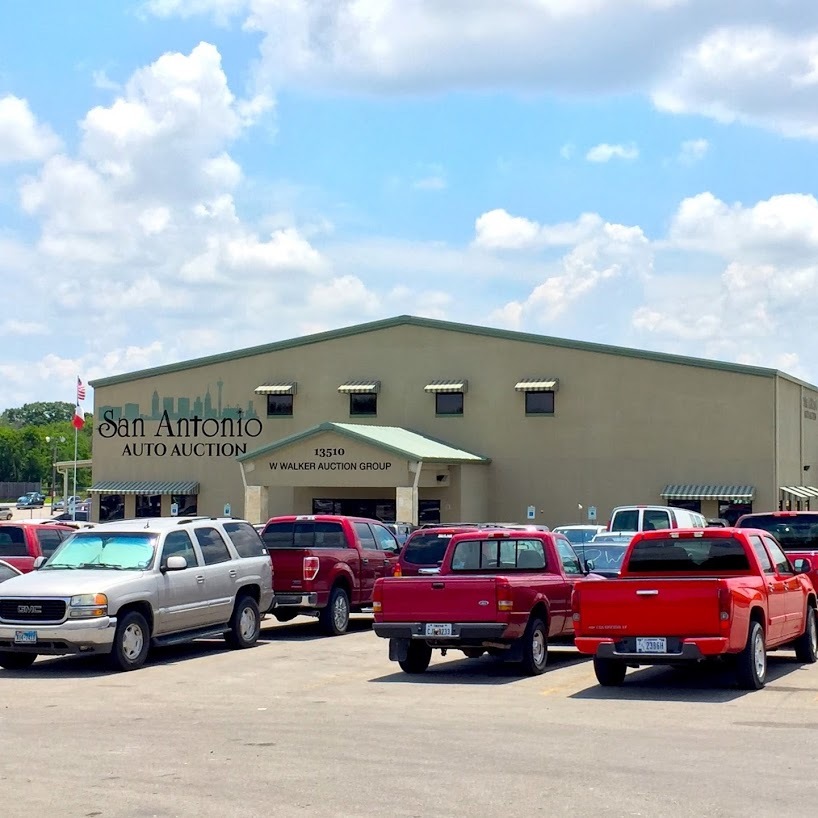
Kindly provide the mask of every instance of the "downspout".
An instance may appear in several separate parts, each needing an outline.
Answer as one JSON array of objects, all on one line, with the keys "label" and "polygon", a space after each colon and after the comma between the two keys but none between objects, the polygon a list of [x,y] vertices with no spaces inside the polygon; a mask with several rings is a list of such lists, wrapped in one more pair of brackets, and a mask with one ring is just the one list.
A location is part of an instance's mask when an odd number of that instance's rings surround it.
[{"label": "downspout", "polygon": [[247,484],[245,471],[244,466],[242,461],[239,461],[243,487],[243,491],[242,518],[247,519]]},{"label": "downspout", "polygon": [[413,492],[412,497],[413,502],[412,517],[413,515],[412,524],[415,525],[419,525],[419,498],[418,491],[420,476],[422,471],[423,463],[422,461],[417,461],[415,474],[412,489]]},{"label": "downspout", "polygon": [[774,383],[774,427],[775,431],[774,438],[774,481],[773,492],[774,504],[773,508],[777,510],[781,508],[781,498],[779,474],[779,386],[780,376],[776,372]]}]

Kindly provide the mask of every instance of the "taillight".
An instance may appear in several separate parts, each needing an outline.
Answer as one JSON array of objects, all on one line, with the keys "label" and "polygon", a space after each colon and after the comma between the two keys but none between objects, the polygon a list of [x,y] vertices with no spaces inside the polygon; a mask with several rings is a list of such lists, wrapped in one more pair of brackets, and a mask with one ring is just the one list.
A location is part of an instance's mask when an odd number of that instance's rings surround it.
[{"label": "taillight", "polygon": [[606,524],[605,529],[607,531],[611,531],[611,525],[612,521],[613,520],[609,519]]},{"label": "taillight", "polygon": [[571,602],[572,612],[572,618],[574,622],[579,622],[580,618],[580,588],[575,585],[572,592]]},{"label": "taillight", "polygon": [[375,614],[381,613],[382,609],[382,597],[383,599],[382,581],[378,579],[375,584],[373,592],[373,600],[372,607]]},{"label": "taillight", "polygon": [[394,565],[393,573],[393,577],[402,577],[402,569],[400,564],[399,562]]},{"label": "taillight", "polygon": [[308,582],[314,580],[319,572],[320,562],[318,557],[311,556],[303,557],[303,580]]},{"label": "taillight", "polygon": [[728,623],[732,614],[732,595],[729,588],[723,585],[719,587],[718,595],[719,607],[719,618],[722,623]]},{"label": "taillight", "polygon": [[497,609],[500,612],[509,612],[513,610],[513,602],[512,589],[508,580],[501,578],[496,579]]}]

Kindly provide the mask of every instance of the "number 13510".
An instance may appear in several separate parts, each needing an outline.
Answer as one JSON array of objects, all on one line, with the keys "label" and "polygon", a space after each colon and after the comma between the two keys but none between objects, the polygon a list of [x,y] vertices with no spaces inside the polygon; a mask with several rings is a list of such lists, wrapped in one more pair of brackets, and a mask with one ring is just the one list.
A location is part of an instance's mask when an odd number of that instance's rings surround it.
[{"label": "number 13510", "polygon": [[342,456],[346,453],[344,448],[316,448],[314,451],[316,457],[324,457],[326,458],[331,457]]}]

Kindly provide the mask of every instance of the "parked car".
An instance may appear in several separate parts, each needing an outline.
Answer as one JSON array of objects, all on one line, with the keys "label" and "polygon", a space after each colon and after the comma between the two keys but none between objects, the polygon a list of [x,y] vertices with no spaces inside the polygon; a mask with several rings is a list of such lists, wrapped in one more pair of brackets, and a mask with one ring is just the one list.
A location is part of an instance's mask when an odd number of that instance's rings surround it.
[{"label": "parked car", "polygon": [[413,531],[417,530],[417,526],[410,523],[393,522],[391,523],[384,523],[387,529],[393,533],[400,546],[404,545],[406,541]]},{"label": "parked car", "polygon": [[73,513],[70,511],[64,512],[53,517],[52,520],[63,522],[69,522],[73,521],[80,522],[89,522],[89,515],[88,511],[75,510]]},{"label": "parked car", "polygon": [[113,668],[128,671],[143,666],[151,646],[175,644],[195,639],[223,636],[231,648],[245,648],[256,644],[262,615],[273,604],[272,564],[259,536],[249,523],[231,518],[156,518],[119,521],[76,531],[36,571],[6,582],[0,588],[0,668],[21,669],[31,665],[38,654],[107,653]]},{"label": "parked car", "polygon": [[610,521],[605,529],[611,531],[642,531],[687,528],[706,528],[706,519],[699,513],[675,507],[644,505],[618,506],[612,510]]},{"label": "parked car", "polygon": [[409,576],[439,572],[446,550],[452,538],[458,534],[478,530],[477,525],[464,525],[460,526],[443,526],[418,529],[410,535],[401,551],[395,575]]},{"label": "parked car", "polygon": [[5,504],[0,507],[0,520],[11,520],[13,517],[13,512],[11,508]]},{"label": "parked car", "polygon": [[589,543],[579,544],[574,544],[575,549],[582,560],[584,560],[593,573],[606,577],[612,577],[619,576],[622,562],[628,546],[636,532],[603,532],[595,536]]},{"label": "parked car", "polygon": [[818,656],[818,631],[816,627],[816,592],[807,574],[808,564],[801,559],[793,566],[772,536],[758,529],[718,528],[699,530],[641,532],[634,537],[627,550],[619,578],[597,583],[580,582],[575,585],[572,606],[577,648],[583,653],[593,655],[596,678],[602,686],[621,685],[628,666],[694,663],[721,656],[733,661],[739,686],[757,690],[766,684],[767,651],[791,645],[800,661],[813,664]]},{"label": "parked car", "polygon": [[22,572],[21,572],[13,566],[4,560],[0,560],[0,583],[17,576],[21,576]]},{"label": "parked car", "polygon": [[16,509],[39,508],[44,507],[45,497],[44,495],[38,492],[31,492],[17,498]]},{"label": "parked car", "polygon": [[428,668],[433,650],[461,650],[468,658],[479,658],[486,652],[520,663],[526,675],[540,675],[546,668],[548,642],[572,642],[573,624],[570,613],[570,597],[575,581],[586,576],[586,569],[565,537],[551,532],[525,532],[506,529],[474,530],[457,534],[449,539],[438,575],[378,579],[374,587],[375,634],[389,640],[389,658],[409,674],[422,673]]},{"label": "parked car", "polygon": [[[70,509],[73,504],[77,509],[82,502],[82,498],[76,495],[68,496],[68,509]],[[52,505],[52,511],[62,510],[66,508],[66,501],[61,498],[60,499],[56,499]]]},{"label": "parked car", "polygon": [[399,545],[392,532],[375,520],[339,515],[293,515],[270,518],[261,535],[273,562],[275,574],[275,607],[272,612],[279,621],[286,622],[301,614],[317,614],[322,630],[329,635],[338,635],[347,631],[350,613],[371,607],[375,580],[392,575],[398,559]]},{"label": "parked car", "polygon": [[45,522],[31,519],[12,522],[0,522],[0,558],[10,564],[23,573],[32,571],[38,557],[49,557],[74,531],[73,527],[57,524],[50,520]]},{"label": "parked car", "polygon": [[599,525],[591,525],[580,524],[576,525],[568,525],[558,526],[553,529],[556,533],[562,533],[574,546],[589,542],[599,533],[605,531],[605,526]]}]

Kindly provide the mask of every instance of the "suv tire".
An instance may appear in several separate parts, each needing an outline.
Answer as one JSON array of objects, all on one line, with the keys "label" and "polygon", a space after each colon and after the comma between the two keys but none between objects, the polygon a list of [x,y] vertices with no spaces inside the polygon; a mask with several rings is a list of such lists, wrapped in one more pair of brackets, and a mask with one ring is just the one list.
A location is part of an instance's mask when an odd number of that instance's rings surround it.
[{"label": "suv tire", "polygon": [[231,619],[229,629],[224,636],[225,640],[230,648],[237,649],[243,649],[251,647],[256,644],[260,633],[261,619],[258,606],[253,598],[245,594],[237,599]]},{"label": "suv tire", "polygon": [[26,653],[7,651],[0,651],[0,667],[9,670],[20,670],[25,669],[31,666],[37,658],[37,654],[33,653]]},{"label": "suv tire", "polygon": [[335,586],[331,592],[327,606],[321,610],[319,620],[321,628],[326,635],[341,635],[346,633],[349,624],[350,608],[349,598],[343,587]]},{"label": "suv tire", "polygon": [[119,618],[109,659],[110,663],[115,670],[130,671],[141,668],[146,661],[150,645],[150,631],[145,617],[137,611],[129,611]]}]

